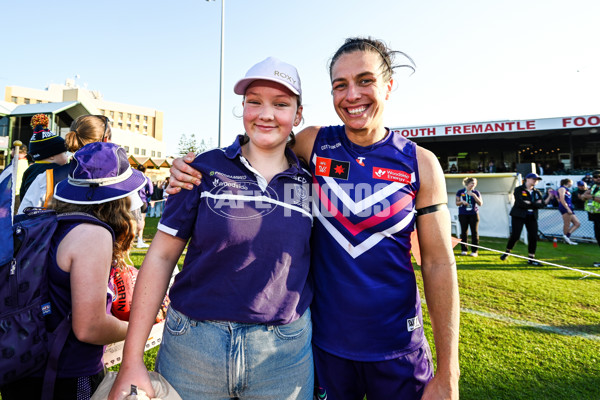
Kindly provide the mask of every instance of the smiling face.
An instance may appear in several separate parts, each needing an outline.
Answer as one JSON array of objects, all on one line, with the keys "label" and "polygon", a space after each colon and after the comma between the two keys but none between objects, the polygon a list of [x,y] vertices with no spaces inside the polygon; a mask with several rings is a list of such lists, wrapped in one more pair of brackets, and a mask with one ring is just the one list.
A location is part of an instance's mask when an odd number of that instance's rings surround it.
[{"label": "smiling face", "polygon": [[258,80],[250,84],[246,90],[243,103],[243,120],[245,131],[249,137],[252,145],[262,149],[276,149],[285,147],[289,135],[294,127],[301,122],[302,106],[298,106],[298,98],[288,89],[279,83],[263,80]]},{"label": "smiling face", "polygon": [[366,51],[356,51],[341,55],[335,62],[331,69],[333,102],[336,112],[346,127],[346,132],[351,139],[353,134],[385,134],[383,123],[383,114],[384,106],[392,87],[392,80],[387,81],[382,74],[382,59],[380,55],[374,52]]}]

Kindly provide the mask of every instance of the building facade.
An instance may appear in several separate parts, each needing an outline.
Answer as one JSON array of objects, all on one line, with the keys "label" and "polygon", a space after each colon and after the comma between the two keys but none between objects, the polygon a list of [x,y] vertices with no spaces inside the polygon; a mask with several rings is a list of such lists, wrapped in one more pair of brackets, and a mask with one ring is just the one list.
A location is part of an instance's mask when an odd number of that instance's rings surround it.
[{"label": "building facade", "polygon": [[416,142],[421,146],[430,150],[438,157],[442,166],[446,172],[516,172],[518,165],[536,165],[539,173],[554,175],[578,175],[600,168],[600,114],[538,119],[495,121],[444,125],[412,127],[400,127],[391,129]]},{"label": "building facade", "polygon": [[[51,103],[67,103],[75,102],[83,104],[88,111],[93,114],[102,114],[110,118],[112,127],[112,141],[124,147],[130,156],[165,158],[165,146],[163,142],[163,112],[154,109],[104,100],[102,95],[98,92],[77,86],[73,79],[67,79],[64,85],[51,84],[44,90],[14,86],[6,86],[4,101],[18,106]],[[69,130],[70,122],[66,116],[64,121],[57,121],[53,127],[63,138]],[[20,123],[16,133],[12,136],[16,138],[22,137],[24,142],[28,144],[28,133],[24,123]]]}]

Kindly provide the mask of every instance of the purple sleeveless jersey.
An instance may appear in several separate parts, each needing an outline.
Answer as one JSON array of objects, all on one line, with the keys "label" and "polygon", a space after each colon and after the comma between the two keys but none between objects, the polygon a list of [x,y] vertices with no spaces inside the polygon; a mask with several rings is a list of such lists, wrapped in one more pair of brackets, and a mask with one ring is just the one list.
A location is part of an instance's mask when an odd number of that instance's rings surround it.
[{"label": "purple sleeveless jersey", "polygon": [[410,235],[414,228],[415,216],[415,196],[419,188],[419,180],[415,144],[392,131],[383,141],[367,147],[358,146],[348,139],[342,125],[321,128],[316,138],[310,162],[314,185],[313,213],[316,217],[312,243],[312,271],[315,287],[315,294],[311,309],[313,316],[313,343],[329,353],[345,358],[360,361],[379,361],[397,357],[418,349],[425,341],[422,325],[421,303],[410,255]]}]

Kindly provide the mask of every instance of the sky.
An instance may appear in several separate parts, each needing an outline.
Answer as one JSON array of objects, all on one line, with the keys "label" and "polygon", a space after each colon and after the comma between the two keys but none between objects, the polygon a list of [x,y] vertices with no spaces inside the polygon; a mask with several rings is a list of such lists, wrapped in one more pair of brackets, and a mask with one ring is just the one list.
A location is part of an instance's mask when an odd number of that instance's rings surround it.
[{"label": "sky", "polygon": [[101,92],[105,100],[153,108],[164,112],[164,138],[168,155],[175,155],[181,134],[192,135],[214,146],[218,144],[221,23],[221,1],[225,1],[224,28],[222,123],[221,146],[229,145],[237,134],[243,133],[241,96],[233,94],[233,86],[252,65],[271,55],[296,66],[303,82],[304,126],[340,124],[332,105],[327,61],[347,37],[368,36],[383,40],[390,48],[408,53],[416,65],[416,71],[398,70],[394,91],[386,106],[384,122],[390,128],[459,123],[600,114],[600,62],[598,21],[600,0],[500,0],[360,0],[173,0],[167,3],[151,0],[107,0],[100,2],[53,0],[12,1],[2,0],[0,70],[0,87],[19,86],[42,89],[78,75],[76,84]]}]

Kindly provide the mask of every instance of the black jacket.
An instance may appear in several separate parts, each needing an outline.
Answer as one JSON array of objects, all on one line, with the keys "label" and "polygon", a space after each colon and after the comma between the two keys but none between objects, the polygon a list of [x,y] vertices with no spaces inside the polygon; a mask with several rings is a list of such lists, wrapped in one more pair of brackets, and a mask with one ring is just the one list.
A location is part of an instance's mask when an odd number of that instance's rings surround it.
[{"label": "black jacket", "polygon": [[[538,217],[538,209],[545,206],[541,192],[534,187],[531,192],[527,191],[525,184],[520,186],[515,188],[514,193],[515,202],[510,212],[511,217],[525,218],[529,210],[532,210],[536,220]],[[532,204],[526,204],[525,201],[528,201]]]}]

